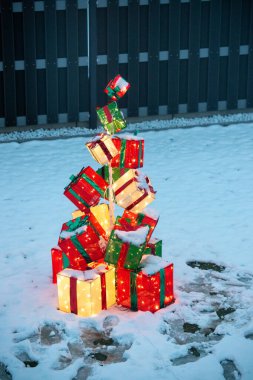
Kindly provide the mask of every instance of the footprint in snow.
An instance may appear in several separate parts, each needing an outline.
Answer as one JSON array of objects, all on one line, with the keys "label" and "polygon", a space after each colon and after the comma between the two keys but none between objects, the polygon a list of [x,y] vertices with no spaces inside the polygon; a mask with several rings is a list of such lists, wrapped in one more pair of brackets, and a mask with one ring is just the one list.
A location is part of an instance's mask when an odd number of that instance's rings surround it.
[{"label": "footprint in snow", "polygon": [[8,368],[5,364],[0,362],[0,379],[3,380],[12,380],[12,376],[10,372],[9,373]]},{"label": "footprint in snow", "polygon": [[225,379],[226,380],[238,380],[241,378],[241,374],[239,370],[237,368],[235,364],[232,360],[224,359],[226,360],[221,361],[220,363],[223,369],[223,375]]},{"label": "footprint in snow", "polygon": [[187,354],[183,356],[181,356],[171,360],[171,361],[174,366],[183,365],[192,362],[194,362],[207,355],[208,353],[204,351],[204,350],[200,348],[195,348],[197,347],[193,346],[189,348]]}]

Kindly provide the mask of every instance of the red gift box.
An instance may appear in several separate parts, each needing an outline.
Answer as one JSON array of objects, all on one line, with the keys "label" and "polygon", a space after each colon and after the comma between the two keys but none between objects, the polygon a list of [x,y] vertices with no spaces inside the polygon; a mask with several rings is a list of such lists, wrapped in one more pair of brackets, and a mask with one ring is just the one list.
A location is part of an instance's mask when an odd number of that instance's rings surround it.
[{"label": "red gift box", "polygon": [[113,99],[111,100],[117,100],[124,96],[127,91],[130,87],[130,84],[123,78],[118,74],[116,77],[109,82],[104,90],[105,93]]},{"label": "red gift box", "polygon": [[142,225],[148,225],[150,228],[147,238],[148,242],[158,222],[159,217],[157,216],[151,216],[147,214],[143,213],[139,213],[137,214],[127,210],[124,210],[124,212],[122,216],[119,220],[120,224],[125,227],[126,223],[127,223],[134,227]]},{"label": "red gift box", "polygon": [[[142,270],[137,271],[127,270],[123,268],[117,268],[117,302],[118,304],[133,310],[137,310],[154,312],[174,302],[173,285],[173,264],[170,264],[161,269],[154,274],[150,275],[145,274]],[[158,256],[157,259],[161,259]]]},{"label": "red gift box", "polygon": [[88,264],[93,261],[96,261],[104,257],[106,245],[106,241],[100,235],[89,223],[87,216],[82,216],[63,224],[61,233],[58,242],[59,247],[61,248],[68,258],[72,269],[85,270]]},{"label": "red gift box", "polygon": [[71,268],[71,266],[68,258],[64,253],[59,247],[55,247],[51,249],[52,267],[52,282],[55,283],[57,282],[57,274],[61,271],[66,268]]},{"label": "red gift box", "polygon": [[112,140],[115,146],[120,153],[114,157],[111,161],[111,167],[129,168],[133,169],[143,167],[144,151],[144,139],[141,139],[134,136],[127,136],[123,137],[113,137]]},{"label": "red gift box", "polygon": [[97,173],[89,166],[82,169],[77,176],[71,176],[71,181],[69,185],[65,188],[64,195],[70,199],[81,211],[85,212],[89,212],[89,207],[97,205],[99,203],[100,197],[104,197],[105,192],[109,184]]}]

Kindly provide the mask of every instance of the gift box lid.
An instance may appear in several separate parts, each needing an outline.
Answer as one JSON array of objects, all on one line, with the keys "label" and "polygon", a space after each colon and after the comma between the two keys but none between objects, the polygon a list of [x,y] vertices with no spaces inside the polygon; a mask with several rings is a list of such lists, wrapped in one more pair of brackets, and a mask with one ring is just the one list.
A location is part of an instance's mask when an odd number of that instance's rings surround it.
[{"label": "gift box lid", "polygon": [[155,274],[161,270],[171,265],[171,263],[169,263],[160,257],[152,255],[143,255],[139,266],[138,271],[140,271],[144,274],[148,276],[151,276]]},{"label": "gift box lid", "polygon": [[111,137],[114,139],[126,140],[139,141],[144,141],[144,138],[140,136],[130,134],[126,133],[122,133],[120,136],[114,135]]},{"label": "gift box lid", "polygon": [[99,265],[94,268],[88,268],[90,269],[84,271],[67,268],[58,273],[58,276],[62,276],[72,278],[76,278],[77,280],[84,281],[90,281],[94,280],[99,277],[100,277],[100,274],[107,272],[107,265],[105,264],[97,264]]},{"label": "gift box lid", "polygon": [[127,243],[134,245],[138,247],[142,245],[146,242],[147,236],[149,232],[149,226],[140,226],[134,230],[130,231],[127,231],[115,229],[114,232],[114,233],[122,242]]}]

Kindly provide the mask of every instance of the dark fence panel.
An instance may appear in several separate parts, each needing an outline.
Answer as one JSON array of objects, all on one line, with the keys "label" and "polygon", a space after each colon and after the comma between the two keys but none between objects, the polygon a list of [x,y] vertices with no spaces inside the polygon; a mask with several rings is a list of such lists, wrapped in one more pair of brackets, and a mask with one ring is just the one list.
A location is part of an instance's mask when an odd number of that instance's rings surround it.
[{"label": "dark fence panel", "polygon": [[16,125],[16,94],[15,71],[14,39],[13,22],[13,16],[12,11],[11,2],[7,0],[3,0],[1,4],[1,23],[2,45],[2,59],[4,90],[4,107],[5,125],[7,126]]},{"label": "dark fence panel", "polygon": [[55,0],[34,1],[30,0],[18,1],[2,0],[0,4],[0,127],[38,124],[89,121],[90,129],[97,126],[96,106],[103,106],[110,99],[104,94],[103,89],[110,79],[119,73],[131,83],[131,89],[119,103],[120,107],[127,116],[173,115],[180,113],[253,108],[253,1],[221,0]]}]

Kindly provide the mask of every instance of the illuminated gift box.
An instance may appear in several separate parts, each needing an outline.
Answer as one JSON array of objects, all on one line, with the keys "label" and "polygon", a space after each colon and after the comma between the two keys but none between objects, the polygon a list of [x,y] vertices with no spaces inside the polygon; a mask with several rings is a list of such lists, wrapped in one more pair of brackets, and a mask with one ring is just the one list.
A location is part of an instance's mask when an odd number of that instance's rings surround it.
[{"label": "illuminated gift box", "polygon": [[[111,231],[110,230],[110,220],[109,205],[104,203],[99,204],[99,205],[91,207],[88,213],[85,213],[79,210],[75,210],[72,214],[72,218],[74,219],[81,216],[88,216],[88,219],[93,228],[98,231],[100,235],[106,239],[109,237]],[[116,219],[113,219],[113,224],[115,220]]]},{"label": "illuminated gift box", "polygon": [[138,225],[149,225],[150,228],[149,233],[147,237],[148,242],[158,222],[159,216],[152,212],[144,209],[142,213],[133,213],[132,211],[124,210],[123,214],[120,220],[121,225],[125,225],[125,223],[127,223],[134,227]]},{"label": "illuminated gift box", "polygon": [[103,165],[107,164],[110,161],[116,156],[118,155],[118,150],[115,145],[110,135],[104,133],[97,136],[90,141],[86,143],[86,146],[94,159],[99,163]]},{"label": "illuminated gift box", "polygon": [[121,75],[118,75],[108,83],[104,91],[108,96],[112,98],[112,100],[117,100],[124,96],[127,91],[130,87],[130,85],[126,80],[121,77]]},{"label": "illuminated gift box", "polygon": [[97,108],[97,113],[100,120],[104,128],[111,134],[113,134],[125,128],[126,126],[126,122],[122,114],[118,108],[117,104],[116,102],[112,102],[106,106],[99,108]]},{"label": "illuminated gift box", "polygon": [[129,169],[128,171],[115,182],[114,182],[112,186],[117,204],[127,210],[137,213],[141,212],[143,209],[155,199],[155,192],[148,177],[144,176],[141,172],[137,170]]},{"label": "illuminated gift box", "polygon": [[[118,180],[121,176],[125,174],[129,169],[125,168],[112,167],[112,181],[113,183]],[[108,165],[105,165],[103,166],[97,170],[97,172],[105,181],[109,183],[109,169]],[[105,199],[109,199],[109,188],[107,188],[107,189],[104,196]]]},{"label": "illuminated gift box", "polygon": [[120,137],[113,137],[112,141],[116,147],[119,153],[112,159],[111,164],[112,167],[130,168],[134,169],[135,168],[139,168],[143,166],[144,150],[144,139],[135,136],[129,135],[124,135]]},{"label": "illuminated gift box", "polygon": [[149,226],[144,225],[135,227],[129,226],[129,228],[124,230],[119,224],[119,217],[118,217],[115,224],[114,228],[111,233],[107,247],[104,260],[110,264],[128,269],[137,269],[141,260],[143,254],[147,243],[147,238],[149,230]]},{"label": "illuminated gift box", "polygon": [[86,213],[80,210],[76,210],[72,212],[72,219],[74,219],[81,216],[85,216],[86,214]]},{"label": "illuminated gift box", "polygon": [[52,282],[55,283],[57,282],[57,274],[64,269],[70,267],[70,263],[68,258],[64,253],[59,247],[55,247],[51,249],[52,267]]},{"label": "illuminated gift box", "polygon": [[[125,168],[113,167],[112,170],[112,174],[113,182],[117,181],[120,177],[126,173],[129,169]],[[108,184],[109,182],[109,166],[107,165],[105,165],[103,166],[97,170],[97,172]]]},{"label": "illuminated gift box", "polygon": [[145,255],[149,254],[157,256],[162,257],[162,240],[160,240],[156,238],[152,238],[148,243],[145,249],[144,253]]},{"label": "illuminated gift box", "polygon": [[[100,234],[103,237],[107,240],[109,237],[111,231],[110,226],[110,218],[109,205],[107,204],[102,203],[98,205],[90,208],[90,212],[89,221]],[[113,215],[113,224],[115,220],[114,216]]]},{"label": "illuminated gift box", "polygon": [[89,211],[90,206],[94,206],[98,204],[101,196],[102,198],[109,184],[98,174],[89,166],[82,169],[78,175],[70,177],[71,181],[69,185],[65,188],[64,195],[70,199],[80,210],[85,212]]},{"label": "illuminated gift box", "polygon": [[106,246],[106,241],[99,233],[90,222],[87,216],[82,216],[63,224],[62,229],[58,242],[59,247],[61,248],[68,258],[70,263],[71,267],[75,269],[82,270],[86,269],[88,263],[98,260],[104,257],[105,250]]},{"label": "illuminated gift box", "polygon": [[58,300],[60,310],[69,313],[74,313],[82,317],[88,317],[98,313],[103,309],[107,309],[116,303],[115,294],[115,268],[106,264],[95,263],[93,267],[88,270],[82,271],[66,269],[57,274]]},{"label": "illuminated gift box", "polygon": [[[173,285],[173,264],[169,264],[159,257],[148,255],[144,255],[141,264],[142,268],[137,271],[132,271],[121,268],[117,268],[117,302],[118,304],[133,310],[137,310],[154,312],[174,302]],[[152,258],[156,260],[155,264]]]}]

